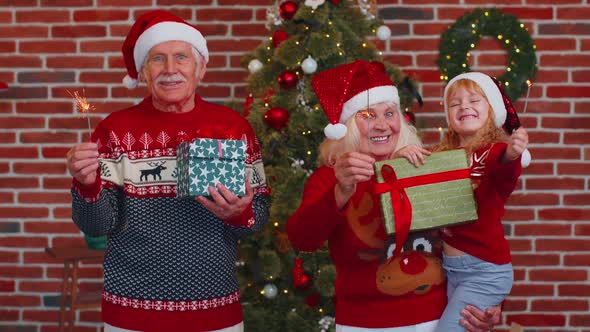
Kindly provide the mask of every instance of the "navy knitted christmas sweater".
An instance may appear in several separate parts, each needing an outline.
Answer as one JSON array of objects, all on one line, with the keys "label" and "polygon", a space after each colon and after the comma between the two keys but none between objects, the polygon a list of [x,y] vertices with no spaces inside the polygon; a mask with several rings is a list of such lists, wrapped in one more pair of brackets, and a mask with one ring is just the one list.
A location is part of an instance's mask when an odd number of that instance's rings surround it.
[{"label": "navy knitted christmas sweater", "polygon": [[[103,321],[111,325],[132,330],[149,331],[208,331],[232,326],[242,321],[238,284],[235,275],[238,239],[262,228],[268,218],[269,198],[258,142],[248,122],[236,112],[228,108],[203,101],[200,97],[195,96],[195,109],[185,113],[169,113],[156,110],[149,96],[136,106],[113,113],[99,123],[92,136],[92,141],[99,145],[100,172],[95,183],[87,187],[73,180],[73,220],[84,233],[90,236],[108,235],[104,266],[104,284],[102,310]],[[247,140],[246,171],[254,192],[253,204],[240,215],[228,220],[220,220],[193,199],[176,199],[176,146],[181,142],[195,138],[242,139],[244,134]]]}]

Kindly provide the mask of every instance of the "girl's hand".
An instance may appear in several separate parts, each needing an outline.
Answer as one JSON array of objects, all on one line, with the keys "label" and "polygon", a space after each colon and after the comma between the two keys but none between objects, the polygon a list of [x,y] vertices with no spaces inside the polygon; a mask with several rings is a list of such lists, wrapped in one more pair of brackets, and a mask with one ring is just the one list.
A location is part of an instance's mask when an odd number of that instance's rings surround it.
[{"label": "girl's hand", "polygon": [[483,332],[490,331],[495,325],[500,323],[501,319],[501,310],[499,304],[498,306],[490,307],[484,312],[473,306],[467,305],[461,312],[463,319],[460,320],[460,324],[465,327],[467,331],[472,332]]},{"label": "girl's hand", "polygon": [[338,158],[334,166],[334,170],[337,181],[335,192],[336,201],[339,208],[342,209],[356,190],[356,184],[359,182],[367,181],[373,176],[374,172],[373,166],[375,159],[368,155],[356,152],[348,152]]},{"label": "girl's hand", "polygon": [[416,167],[425,164],[425,156],[431,155],[431,152],[423,148],[419,147],[415,145],[409,145],[397,150],[394,154],[394,158],[398,158],[401,157],[405,158]]},{"label": "girl's hand", "polygon": [[514,131],[510,137],[507,148],[505,154],[505,160],[508,162],[512,161],[518,158],[523,152],[527,147],[529,141],[527,131],[523,127],[519,127],[518,129]]}]

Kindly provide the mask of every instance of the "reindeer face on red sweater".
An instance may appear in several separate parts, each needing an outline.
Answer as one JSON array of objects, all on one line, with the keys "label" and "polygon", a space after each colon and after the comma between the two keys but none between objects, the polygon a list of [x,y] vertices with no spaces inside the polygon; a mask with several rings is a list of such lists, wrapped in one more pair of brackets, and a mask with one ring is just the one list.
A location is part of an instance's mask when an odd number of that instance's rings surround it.
[{"label": "reindeer face on red sweater", "polygon": [[440,243],[436,240],[431,231],[410,234],[400,254],[396,257],[392,257],[396,245],[394,236],[389,240],[385,248],[384,261],[378,268],[376,278],[377,288],[382,292],[394,296],[409,294],[421,295],[427,293],[434,287],[440,286],[445,280],[445,276],[442,269],[441,261],[438,257],[440,252]]}]

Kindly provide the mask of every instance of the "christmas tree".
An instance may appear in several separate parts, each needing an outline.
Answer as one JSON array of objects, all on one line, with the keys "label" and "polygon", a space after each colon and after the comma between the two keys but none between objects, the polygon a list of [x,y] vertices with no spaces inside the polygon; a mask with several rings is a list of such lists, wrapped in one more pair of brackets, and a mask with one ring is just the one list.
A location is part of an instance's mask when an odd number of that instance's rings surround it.
[{"label": "christmas tree", "polygon": [[[263,231],[242,241],[238,273],[241,280],[246,331],[326,331],[335,329],[331,319],[334,315],[333,288],[336,272],[330,260],[327,248],[313,253],[295,252],[289,243],[285,231],[286,220],[300,204],[303,188],[307,178],[316,167],[317,148],[324,138],[323,128],[328,122],[310,85],[314,73],[357,60],[382,61],[380,50],[366,38],[376,36],[381,40],[388,40],[392,32],[377,17],[375,1],[367,0],[286,0],[276,4],[267,10],[267,26],[271,32],[271,37],[243,59],[243,66],[249,69],[248,92],[244,111],[260,140],[267,180],[272,190],[272,204],[270,222]],[[409,106],[413,97],[409,90],[411,85],[396,66],[385,62],[386,70],[398,87],[403,109]]]}]

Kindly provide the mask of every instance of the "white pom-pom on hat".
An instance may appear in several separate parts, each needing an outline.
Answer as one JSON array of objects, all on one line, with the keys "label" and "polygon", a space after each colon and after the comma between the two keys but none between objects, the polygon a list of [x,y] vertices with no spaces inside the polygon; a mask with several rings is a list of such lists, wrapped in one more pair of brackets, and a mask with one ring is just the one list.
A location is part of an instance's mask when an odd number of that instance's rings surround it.
[{"label": "white pom-pom on hat", "polygon": [[135,89],[138,85],[138,80],[136,79],[131,78],[129,75],[126,75],[122,81],[125,87],[127,87],[127,89]]},{"label": "white pom-pom on hat", "polygon": [[346,135],[347,129],[347,128],[344,124],[338,123],[336,124],[328,124],[324,129],[324,133],[326,137],[333,140],[337,140],[342,138]]},{"label": "white pom-pom on hat", "polygon": [[524,168],[528,167],[530,164],[532,157],[530,151],[527,149],[525,149],[522,154],[521,157],[521,166]]}]

